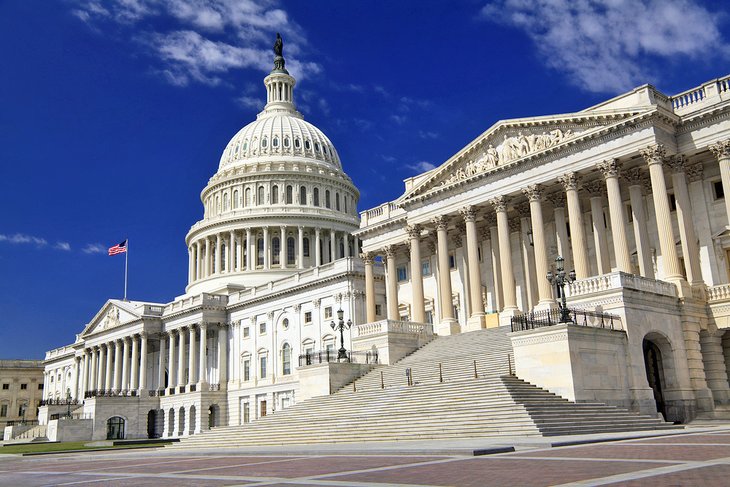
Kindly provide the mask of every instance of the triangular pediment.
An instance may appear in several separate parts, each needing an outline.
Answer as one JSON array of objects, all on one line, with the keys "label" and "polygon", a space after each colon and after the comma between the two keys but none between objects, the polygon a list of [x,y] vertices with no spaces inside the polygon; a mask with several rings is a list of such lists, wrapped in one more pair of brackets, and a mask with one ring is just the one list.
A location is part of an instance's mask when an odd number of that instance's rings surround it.
[{"label": "triangular pediment", "polygon": [[124,324],[140,319],[144,308],[142,303],[132,302],[117,300],[109,300],[104,305],[89,323],[81,334],[82,338],[99,332],[115,328]]},{"label": "triangular pediment", "polygon": [[655,111],[656,107],[649,106],[620,110],[592,111],[523,119],[516,119],[501,121],[495,124],[460,151],[415,184],[395,202],[402,204],[413,198],[494,172],[500,171],[518,164],[523,161],[562,150],[574,144],[602,134]]}]

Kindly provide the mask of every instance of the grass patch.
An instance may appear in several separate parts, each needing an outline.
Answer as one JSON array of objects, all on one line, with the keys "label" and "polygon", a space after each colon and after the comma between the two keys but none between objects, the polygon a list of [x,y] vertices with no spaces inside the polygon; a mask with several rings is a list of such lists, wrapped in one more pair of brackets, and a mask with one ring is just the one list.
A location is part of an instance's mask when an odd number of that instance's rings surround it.
[{"label": "grass patch", "polygon": [[164,442],[134,444],[103,447],[87,447],[84,445],[90,441],[82,441],[79,442],[42,443],[19,445],[12,445],[0,447],[0,454],[13,454],[36,453],[57,452],[79,450],[111,450],[128,449],[153,446],[160,447],[170,443]]}]

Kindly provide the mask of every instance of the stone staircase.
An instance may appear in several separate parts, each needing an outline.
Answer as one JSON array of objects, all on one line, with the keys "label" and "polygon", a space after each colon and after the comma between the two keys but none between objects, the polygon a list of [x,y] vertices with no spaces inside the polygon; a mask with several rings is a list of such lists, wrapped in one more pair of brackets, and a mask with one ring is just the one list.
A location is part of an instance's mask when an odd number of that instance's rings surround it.
[{"label": "stone staircase", "polygon": [[245,425],[214,428],[201,434],[184,439],[168,448],[240,447],[266,445],[474,438],[504,436],[548,436],[662,429],[675,427],[658,419],[639,415],[600,403],[573,403],[510,375],[510,342],[504,329],[490,329],[436,339],[394,365],[379,367],[332,395],[313,398]]},{"label": "stone staircase", "polygon": [[15,436],[10,440],[5,443],[8,444],[15,442],[45,442],[49,441],[47,437],[47,425],[37,425]]}]

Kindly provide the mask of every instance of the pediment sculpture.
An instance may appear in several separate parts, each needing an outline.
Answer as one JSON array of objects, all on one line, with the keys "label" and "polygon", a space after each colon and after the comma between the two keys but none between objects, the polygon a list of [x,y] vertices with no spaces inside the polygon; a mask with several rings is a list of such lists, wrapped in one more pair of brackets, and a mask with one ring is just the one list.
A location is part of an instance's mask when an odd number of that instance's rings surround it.
[{"label": "pediment sculpture", "polygon": [[119,314],[119,309],[112,306],[107,312],[104,317],[101,323],[101,329],[105,329],[114,327],[120,325]]}]

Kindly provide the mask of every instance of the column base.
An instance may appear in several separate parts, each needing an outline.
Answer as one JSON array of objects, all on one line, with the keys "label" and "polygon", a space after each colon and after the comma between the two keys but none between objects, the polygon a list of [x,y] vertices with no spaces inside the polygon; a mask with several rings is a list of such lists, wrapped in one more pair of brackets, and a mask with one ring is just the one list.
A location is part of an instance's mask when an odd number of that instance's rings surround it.
[{"label": "column base", "polygon": [[448,319],[450,320],[445,320],[438,324],[436,332],[439,336],[453,335],[461,333],[461,328],[458,322],[453,319]]},{"label": "column base", "polygon": [[479,330],[485,328],[485,315],[483,314],[472,315],[472,316],[468,318],[466,326],[464,330],[466,332]]},{"label": "column base", "polygon": [[681,298],[693,297],[692,289],[689,284],[683,277],[679,276],[679,277],[664,278],[663,280],[671,283],[675,285],[677,289],[678,297]]},{"label": "column base", "polygon": [[520,312],[516,307],[513,308],[506,308],[499,312],[499,327],[505,326],[510,327],[511,325],[511,318],[516,315]]},{"label": "column base", "polygon": [[538,304],[534,307],[534,311],[541,311],[557,309],[559,307],[557,302],[553,300],[545,300],[547,301],[538,302]]}]

